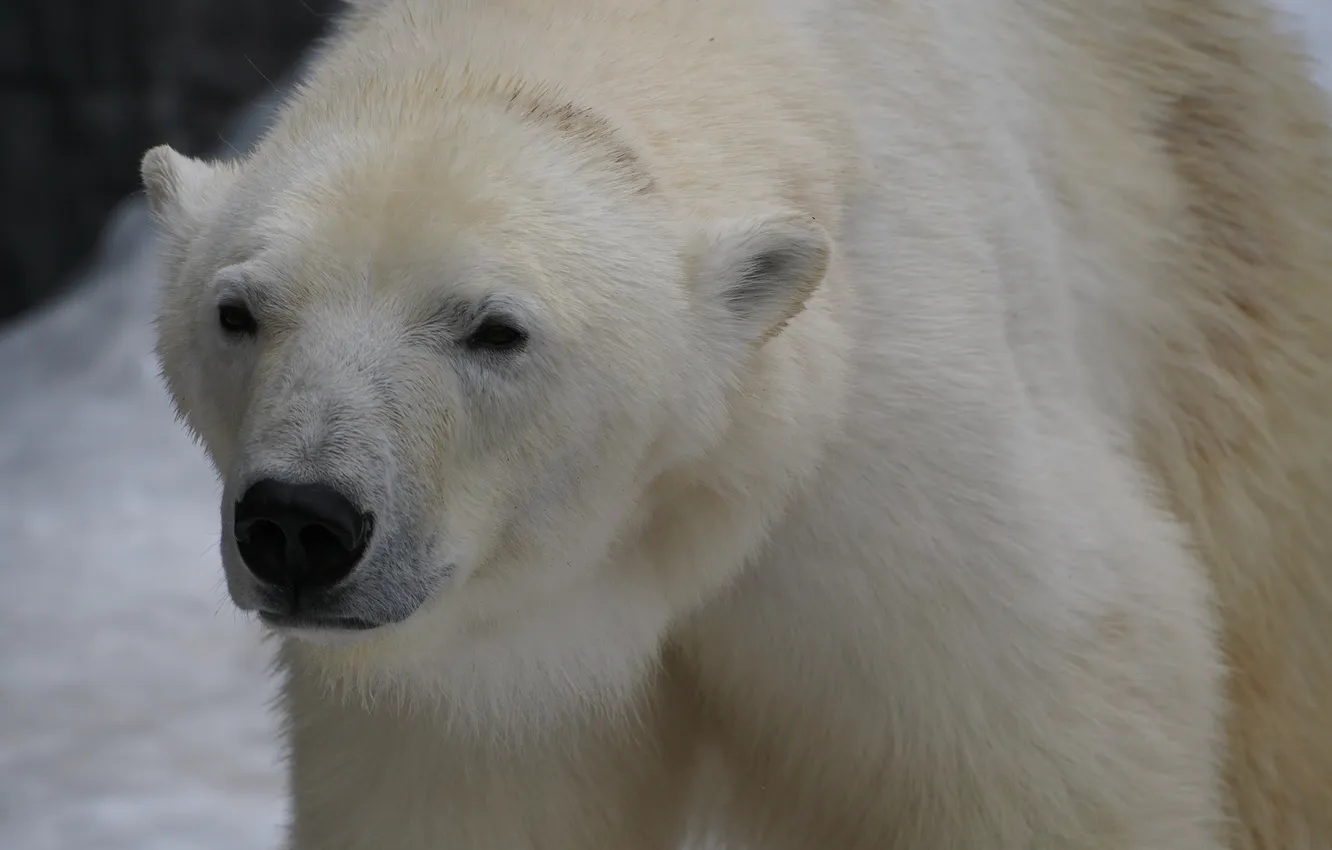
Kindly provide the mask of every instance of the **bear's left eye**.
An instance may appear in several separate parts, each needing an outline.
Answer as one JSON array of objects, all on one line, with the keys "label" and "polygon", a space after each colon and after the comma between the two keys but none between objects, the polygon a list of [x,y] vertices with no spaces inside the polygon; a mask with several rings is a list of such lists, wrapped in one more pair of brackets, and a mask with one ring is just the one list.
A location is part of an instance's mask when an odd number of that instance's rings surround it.
[{"label": "bear's left eye", "polygon": [[245,305],[237,302],[224,302],[218,306],[217,315],[219,325],[227,334],[239,336],[253,336],[257,331],[257,323],[253,315]]},{"label": "bear's left eye", "polygon": [[506,319],[487,319],[465,339],[465,344],[469,349],[504,351],[520,348],[527,339],[526,333]]}]

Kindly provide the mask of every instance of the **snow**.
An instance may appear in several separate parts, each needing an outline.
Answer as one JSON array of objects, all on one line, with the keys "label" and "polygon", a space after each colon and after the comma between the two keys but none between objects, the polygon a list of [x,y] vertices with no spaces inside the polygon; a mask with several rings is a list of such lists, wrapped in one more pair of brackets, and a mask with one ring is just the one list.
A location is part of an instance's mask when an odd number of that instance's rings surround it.
[{"label": "snow", "polygon": [[[226,600],[216,559],[218,485],[200,452],[177,425],[155,370],[149,321],[154,286],[154,248],[141,201],[129,201],[113,217],[90,280],[75,295],[0,333],[0,540],[4,541],[0,603],[0,846],[9,850],[265,850],[278,847],[286,807],[274,718],[266,708],[273,695],[268,653],[254,628]],[[1299,13],[1317,56],[1332,60],[1332,0],[1286,0],[1286,7]],[[248,137],[265,114],[260,106],[239,135]],[[1332,61],[1320,66],[1320,80],[1332,89]]]}]

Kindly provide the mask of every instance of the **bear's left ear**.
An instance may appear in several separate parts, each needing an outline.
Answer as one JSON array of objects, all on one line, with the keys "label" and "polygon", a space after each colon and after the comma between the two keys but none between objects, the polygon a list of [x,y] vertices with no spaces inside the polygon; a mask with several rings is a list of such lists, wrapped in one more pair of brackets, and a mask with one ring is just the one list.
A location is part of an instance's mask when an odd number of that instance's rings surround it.
[{"label": "bear's left ear", "polygon": [[233,172],[233,167],[226,164],[215,164],[182,155],[169,146],[161,145],[148,150],[141,162],[141,177],[150,210],[158,225],[171,235],[180,238],[190,235],[215,203],[220,189]]},{"label": "bear's left ear", "polygon": [[824,229],[810,216],[779,215],[715,222],[706,230],[696,260],[696,284],[701,294],[719,308],[729,329],[750,344],[759,344],[778,334],[789,320],[798,315],[826,275],[832,252],[831,240]]}]

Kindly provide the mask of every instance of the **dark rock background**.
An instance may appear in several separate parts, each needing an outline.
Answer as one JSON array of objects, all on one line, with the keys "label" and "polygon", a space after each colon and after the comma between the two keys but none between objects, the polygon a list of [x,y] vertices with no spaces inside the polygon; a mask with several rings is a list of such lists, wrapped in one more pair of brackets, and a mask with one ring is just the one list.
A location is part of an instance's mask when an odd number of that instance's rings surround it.
[{"label": "dark rock background", "polygon": [[193,156],[225,149],[224,131],[237,112],[290,69],[310,42],[321,34],[342,3],[338,0],[0,0],[0,323],[55,295],[89,258],[109,210],[138,188],[138,159],[150,145],[166,142]]}]

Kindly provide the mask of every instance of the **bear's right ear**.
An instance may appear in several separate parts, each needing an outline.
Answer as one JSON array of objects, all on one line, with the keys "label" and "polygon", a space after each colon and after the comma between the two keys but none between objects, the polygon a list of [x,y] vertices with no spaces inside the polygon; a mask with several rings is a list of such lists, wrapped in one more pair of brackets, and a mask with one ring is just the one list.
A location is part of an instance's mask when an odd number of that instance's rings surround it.
[{"label": "bear's right ear", "polygon": [[160,227],[173,236],[180,238],[190,235],[216,201],[218,191],[232,173],[232,168],[226,165],[212,164],[180,154],[168,145],[160,145],[149,150],[142,159],[140,173],[150,211]]}]

